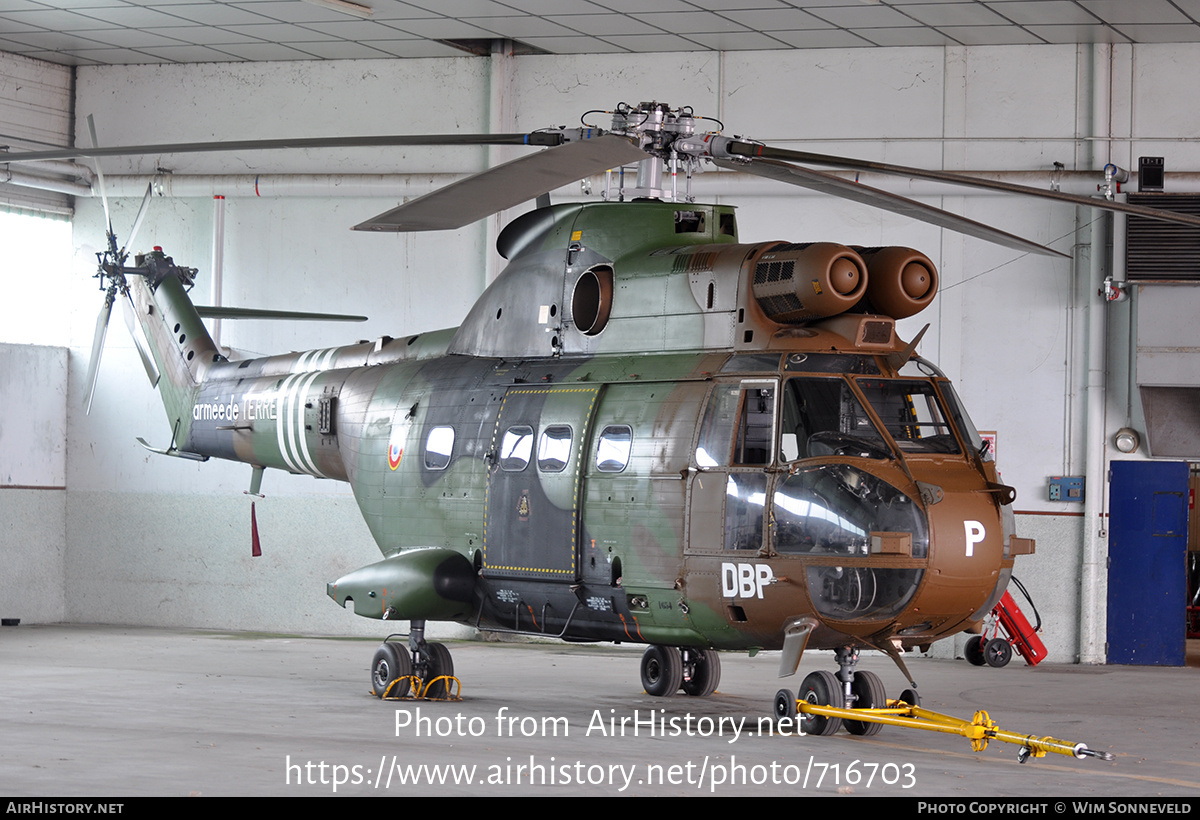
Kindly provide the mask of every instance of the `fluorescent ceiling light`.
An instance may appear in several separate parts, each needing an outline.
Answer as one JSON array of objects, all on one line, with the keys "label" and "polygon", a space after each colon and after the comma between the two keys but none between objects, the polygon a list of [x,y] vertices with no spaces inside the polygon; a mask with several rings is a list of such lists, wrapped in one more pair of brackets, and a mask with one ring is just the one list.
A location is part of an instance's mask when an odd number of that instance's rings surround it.
[{"label": "fluorescent ceiling light", "polygon": [[347,0],[303,0],[311,4],[365,19],[370,19],[373,14],[373,9],[365,5]]}]

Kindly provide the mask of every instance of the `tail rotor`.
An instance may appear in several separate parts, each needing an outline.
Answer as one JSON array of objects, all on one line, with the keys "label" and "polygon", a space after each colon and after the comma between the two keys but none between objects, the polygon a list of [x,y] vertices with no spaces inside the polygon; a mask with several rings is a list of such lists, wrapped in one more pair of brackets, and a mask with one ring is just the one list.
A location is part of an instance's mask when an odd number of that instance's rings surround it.
[{"label": "tail rotor", "polygon": [[[151,354],[142,329],[136,318],[136,311],[126,278],[126,274],[137,275],[143,272],[125,267],[129,248],[132,244],[143,221],[152,195],[152,183],[148,184],[145,194],[129,235],[127,243],[119,249],[113,227],[102,173],[98,159],[96,165],[96,177],[105,214],[107,249],[97,254],[98,266],[96,276],[100,281],[100,289],[105,291],[105,301],[97,318],[89,364],[84,401],[85,412],[89,415],[97,383],[99,369],[113,305],[120,293],[123,297],[122,306],[124,317],[147,374],[152,384],[157,384],[160,374]],[[93,116],[89,114],[87,121],[93,149],[98,147]]]}]

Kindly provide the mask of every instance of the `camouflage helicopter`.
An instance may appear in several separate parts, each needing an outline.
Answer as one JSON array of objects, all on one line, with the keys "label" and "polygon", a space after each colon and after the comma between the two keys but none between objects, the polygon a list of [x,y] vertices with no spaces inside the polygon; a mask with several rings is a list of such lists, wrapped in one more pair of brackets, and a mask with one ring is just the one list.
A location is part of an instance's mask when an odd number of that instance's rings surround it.
[{"label": "camouflage helicopter", "polygon": [[[719,684],[721,650],[782,650],[781,675],[794,674],[805,649],[834,649],[839,672],[816,671],[775,699],[779,715],[795,714],[795,703],[876,708],[887,702],[879,676],[856,667],[860,649],[890,655],[915,689],[901,653],[978,625],[1006,589],[1016,557],[1035,548],[1013,531],[1013,488],[1000,484],[994,462],[947,377],[896,334],[895,321],[916,314],[934,299],[939,278],[932,260],[915,249],[778,241],[740,244],[733,206],[696,204],[690,194],[691,173],[702,161],[857,199],[1028,252],[1057,252],[976,222],[795,164],[831,165],[998,189],[1194,224],[1197,218],[958,175],[781,149],[701,130],[691,109],[644,103],[616,107],[607,130],[586,125],[514,135],[459,135],[146,146],[10,155],[11,161],[67,156],[365,144],[528,144],[549,149],[476,175],[355,226],[361,230],[424,230],[456,227],[537,197],[539,206],[508,224],[496,246],[509,263],[457,328],[299,353],[230,361],[217,349],[187,293],[198,273],[157,250],[128,259],[111,233],[97,273],[107,294],[98,324],[87,398],[89,402],[111,305],[126,303],[150,379],[159,388],[174,436],[163,455],[240,461],[253,466],[252,493],[268,468],[348,482],[384,558],[326,585],[330,598],[366,618],[410,621],[407,644],[385,640],[370,663],[373,692],[402,694],[418,679],[443,692],[454,665],[447,647],[424,637],[428,621],[452,621],[486,630],[581,641],[645,642],[640,681],[651,696],[710,696]],[[637,162],[637,181],[602,203],[549,205],[544,192],[597,172]],[[831,734],[842,720],[806,714],[808,732]],[[882,724],[846,720],[855,734],[874,734]]]}]

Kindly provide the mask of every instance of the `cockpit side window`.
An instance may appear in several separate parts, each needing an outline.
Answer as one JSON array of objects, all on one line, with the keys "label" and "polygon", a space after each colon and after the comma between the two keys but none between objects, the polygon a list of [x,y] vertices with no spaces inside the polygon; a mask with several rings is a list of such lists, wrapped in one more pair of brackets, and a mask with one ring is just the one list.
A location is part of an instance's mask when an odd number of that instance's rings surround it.
[{"label": "cockpit side window", "polygon": [[770,464],[772,459],[775,421],[775,398],[776,386],[774,382],[758,381],[733,384],[718,384],[712,392],[702,425],[696,451],[696,464],[701,467],[748,466],[762,466]]}]

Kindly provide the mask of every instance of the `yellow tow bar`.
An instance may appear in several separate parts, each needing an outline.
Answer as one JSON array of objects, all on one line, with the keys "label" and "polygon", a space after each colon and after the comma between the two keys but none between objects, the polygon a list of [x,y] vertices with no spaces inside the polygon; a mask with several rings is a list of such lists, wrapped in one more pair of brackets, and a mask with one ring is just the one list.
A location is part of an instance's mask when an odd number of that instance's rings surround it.
[{"label": "yellow tow bar", "polygon": [[985,710],[976,711],[971,721],[943,714],[898,700],[887,700],[888,708],[839,708],[814,704],[804,700],[797,700],[797,713],[852,721],[878,723],[959,735],[970,740],[974,752],[985,751],[990,739],[1022,746],[1018,753],[1018,761],[1024,763],[1031,756],[1041,758],[1049,752],[1080,758],[1093,757],[1110,761],[1114,759],[1111,753],[1094,751],[1082,743],[1074,743],[1051,737],[1040,737],[1001,730]]}]

